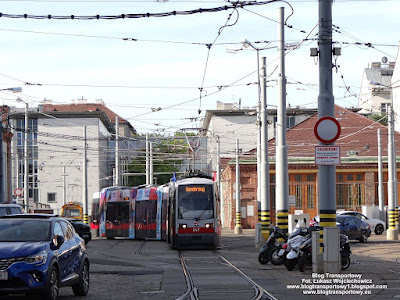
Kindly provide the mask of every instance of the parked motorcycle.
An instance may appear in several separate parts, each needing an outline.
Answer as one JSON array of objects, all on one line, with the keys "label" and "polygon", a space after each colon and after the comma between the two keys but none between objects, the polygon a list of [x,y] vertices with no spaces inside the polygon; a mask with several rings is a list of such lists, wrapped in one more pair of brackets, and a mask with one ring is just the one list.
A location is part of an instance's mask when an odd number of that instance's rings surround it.
[{"label": "parked motorcycle", "polygon": [[304,272],[306,265],[311,265],[312,261],[312,239],[311,234],[313,230],[318,230],[319,226],[311,226],[302,232],[306,234],[300,234],[296,240],[290,245],[291,247],[290,252],[287,254],[285,264],[286,268],[291,272],[298,263],[300,271]]},{"label": "parked motorcycle", "polygon": [[271,249],[277,245],[277,241],[281,238],[282,239],[287,240],[287,235],[286,231],[282,229],[277,226],[274,226],[271,232],[269,237],[264,245],[260,248],[259,253],[258,259],[261,265],[262,264],[267,264],[269,261],[269,253]]},{"label": "parked motorcycle", "polygon": [[293,230],[291,234],[289,236],[285,244],[281,245],[277,245],[272,248],[269,253],[269,260],[272,264],[277,265],[279,265],[285,263],[286,257],[286,255],[290,252],[291,248],[291,245],[297,241],[300,237],[300,236],[304,236],[307,232],[307,228],[303,227],[305,226],[305,220],[298,222],[300,221],[294,220],[296,221],[296,225]]},{"label": "parked motorcycle", "polygon": [[351,262],[350,257],[351,252],[349,240],[347,235],[341,234],[340,237],[340,246],[341,262],[341,266],[342,270],[346,270],[350,265]]}]

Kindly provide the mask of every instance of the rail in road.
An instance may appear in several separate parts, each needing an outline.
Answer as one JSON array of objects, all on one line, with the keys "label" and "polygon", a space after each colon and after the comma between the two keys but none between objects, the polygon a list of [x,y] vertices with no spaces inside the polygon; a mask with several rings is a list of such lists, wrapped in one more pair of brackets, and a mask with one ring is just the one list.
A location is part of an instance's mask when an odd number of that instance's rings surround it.
[{"label": "rail in road", "polygon": [[188,299],[192,300],[205,299],[250,299],[254,300],[265,299],[276,300],[275,297],[263,288],[217,251],[198,251],[192,250],[190,251],[178,251],[179,258],[185,277],[187,288],[186,292],[176,300],[183,300]]}]

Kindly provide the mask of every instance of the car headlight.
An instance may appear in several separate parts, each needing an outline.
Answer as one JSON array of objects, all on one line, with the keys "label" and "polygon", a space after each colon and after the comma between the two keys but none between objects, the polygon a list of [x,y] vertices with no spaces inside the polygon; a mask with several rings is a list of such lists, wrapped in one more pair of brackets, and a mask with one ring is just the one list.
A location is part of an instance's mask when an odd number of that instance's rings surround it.
[{"label": "car headlight", "polygon": [[33,264],[35,263],[39,265],[45,264],[47,259],[47,254],[44,250],[36,254],[32,255],[28,257],[26,257],[25,262],[28,263]]}]

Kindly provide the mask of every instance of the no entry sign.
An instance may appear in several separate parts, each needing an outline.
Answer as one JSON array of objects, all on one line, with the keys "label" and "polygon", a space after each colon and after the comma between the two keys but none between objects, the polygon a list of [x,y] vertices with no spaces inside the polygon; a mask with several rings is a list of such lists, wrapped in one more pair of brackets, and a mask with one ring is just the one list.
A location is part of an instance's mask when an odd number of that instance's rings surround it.
[{"label": "no entry sign", "polygon": [[341,128],[339,122],[334,118],[329,116],[325,116],[325,117],[320,118],[316,123],[314,127],[314,133],[318,140],[325,144],[330,144],[337,140],[339,137],[341,132]]}]

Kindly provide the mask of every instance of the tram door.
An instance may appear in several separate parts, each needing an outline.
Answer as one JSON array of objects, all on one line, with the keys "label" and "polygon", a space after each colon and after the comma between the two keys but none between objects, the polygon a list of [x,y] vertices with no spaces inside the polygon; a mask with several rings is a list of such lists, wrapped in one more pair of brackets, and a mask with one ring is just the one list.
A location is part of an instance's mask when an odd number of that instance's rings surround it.
[{"label": "tram door", "polygon": [[136,219],[135,224],[136,222],[136,238],[140,239],[151,238],[156,238],[156,228],[157,206],[157,201],[153,200],[142,200],[136,202],[136,216],[135,214]]},{"label": "tram door", "polygon": [[106,238],[123,237],[129,237],[129,201],[125,202],[107,202],[106,219]]}]

